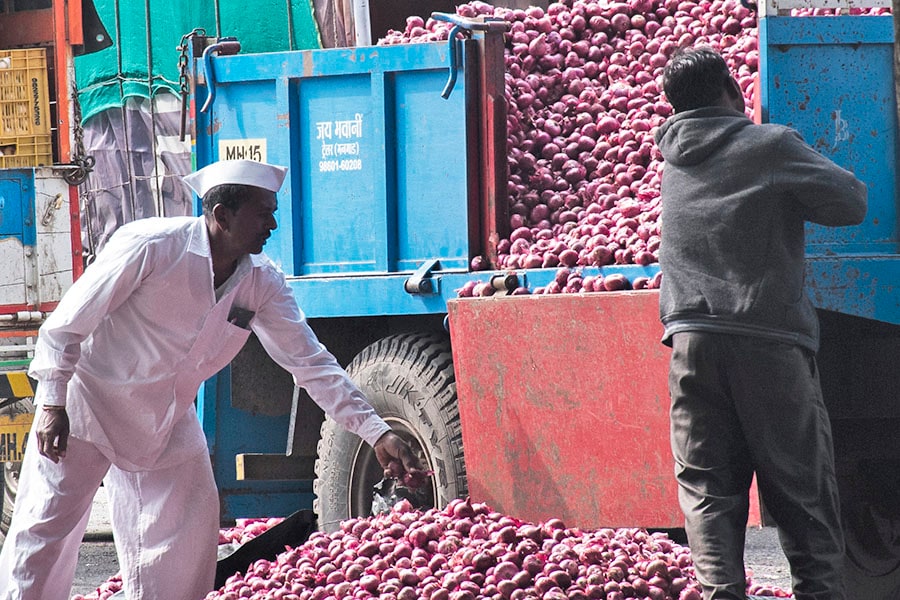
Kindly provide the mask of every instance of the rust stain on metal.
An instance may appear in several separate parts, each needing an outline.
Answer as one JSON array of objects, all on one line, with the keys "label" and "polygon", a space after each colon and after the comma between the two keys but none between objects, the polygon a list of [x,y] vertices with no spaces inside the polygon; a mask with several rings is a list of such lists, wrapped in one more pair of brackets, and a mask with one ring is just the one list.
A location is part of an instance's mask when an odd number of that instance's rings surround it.
[{"label": "rust stain on metal", "polygon": [[213,136],[220,131],[222,127],[222,122],[218,119],[213,119],[209,125],[207,129],[208,133],[208,136],[212,137]]}]

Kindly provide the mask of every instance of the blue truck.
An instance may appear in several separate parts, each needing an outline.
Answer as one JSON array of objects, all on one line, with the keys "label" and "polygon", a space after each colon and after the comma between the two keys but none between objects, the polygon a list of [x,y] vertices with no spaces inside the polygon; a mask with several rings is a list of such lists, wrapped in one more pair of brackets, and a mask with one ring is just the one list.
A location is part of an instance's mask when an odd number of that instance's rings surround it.
[{"label": "blue truck", "polygon": [[[447,16],[455,27],[454,42],[244,54],[238,40],[195,35],[190,38],[188,121],[197,169],[218,159],[251,158],[292,167],[279,198],[278,225],[265,251],[283,269],[309,323],[390,424],[413,445],[435,476],[420,491],[377,489],[382,476],[371,449],[330,421],[252,339],[232,364],[202,386],[196,399],[221,493],[222,518],[284,515],[314,506],[321,526],[333,529],[341,519],[369,513],[381,494],[407,494],[417,506],[437,506],[490,486],[471,452],[491,447],[462,411],[460,393],[474,377],[461,364],[471,364],[476,345],[451,334],[454,306],[483,300],[457,299],[457,290],[475,279],[492,285],[501,295],[519,286],[540,287],[554,279],[555,269],[496,269],[497,243],[508,236],[504,75],[504,27],[500,23]],[[891,16],[796,17],[790,10],[810,7],[808,2],[771,0],[759,6],[759,94],[761,119],[795,126],[815,147],[857,173],[869,186],[869,212],[862,226],[837,229],[810,227],[807,240],[809,292],[819,311],[823,336],[819,358],[824,392],[832,420],[848,546],[847,574],[852,598],[871,600],[900,598],[900,511],[895,497],[900,486],[900,376],[893,362],[900,352],[900,308],[894,286],[898,280],[897,79],[892,69],[896,41]],[[25,227],[0,234],[28,247],[28,232],[61,232],[63,253],[79,254],[77,230],[59,220],[77,222],[75,187],[63,177],[67,169],[4,171],[4,227],[11,227],[11,198],[16,198]],[[23,362],[15,362],[0,432],[21,435],[24,388]],[[645,518],[637,511],[620,515],[623,525],[676,528],[677,506],[670,506],[663,517]],[[5,462],[3,513],[9,521],[21,444]],[[509,325],[496,345],[553,353]],[[620,265],[585,269],[585,273],[621,273],[631,280],[656,274],[657,266]],[[539,297],[489,298],[501,325],[515,319],[516,306]],[[618,337],[620,348],[659,347],[649,326]],[[581,294],[574,302],[628,306],[635,293]],[[9,313],[33,336],[43,311]],[[474,356],[476,363],[503,363],[502,352]],[[68,161],[68,141],[62,135],[56,163]],[[665,368],[657,365],[649,377],[664,386]],[[70,281],[82,268],[75,259],[64,274]],[[634,411],[651,406],[638,395],[630,399]],[[471,270],[474,257],[485,259],[488,269]],[[550,449],[529,448],[533,458]],[[578,366],[581,356],[561,357]],[[622,477],[635,479],[625,466]]]},{"label": "blue truck", "polygon": [[[280,265],[315,332],[341,361],[387,421],[411,442],[434,473],[432,482],[413,499],[421,505],[442,505],[469,492],[457,386],[468,374],[454,369],[455,341],[448,334],[447,314],[459,288],[475,278],[501,290],[547,284],[555,269],[470,270],[471,259],[479,255],[495,266],[497,241],[508,235],[502,24],[449,17],[455,26],[452,42],[243,55],[234,39],[193,38],[191,115],[197,167],[225,158],[253,158],[292,167],[279,199],[278,224],[266,252]],[[759,95],[762,120],[795,126],[814,147],[855,172],[869,187],[869,211],[863,225],[841,229],[808,228],[808,289],[819,311],[823,336],[820,360],[824,393],[832,417],[844,516],[848,534],[848,575],[853,598],[896,598],[900,592],[900,513],[895,495],[900,487],[900,377],[894,364],[900,352],[898,229],[896,80],[892,68],[895,42],[891,15],[796,17],[790,11],[810,4],[771,1],[759,7]],[[222,493],[223,515],[286,514],[302,505],[315,506],[321,525],[327,528],[350,516],[369,514],[381,472],[370,449],[334,424],[252,342],[231,366],[204,385],[197,400]],[[654,275],[657,266],[622,265],[602,268],[634,278]],[[622,345],[659,342],[623,337]],[[533,343],[524,338],[502,340],[511,345]],[[669,527],[671,523],[631,523],[651,527]]]}]

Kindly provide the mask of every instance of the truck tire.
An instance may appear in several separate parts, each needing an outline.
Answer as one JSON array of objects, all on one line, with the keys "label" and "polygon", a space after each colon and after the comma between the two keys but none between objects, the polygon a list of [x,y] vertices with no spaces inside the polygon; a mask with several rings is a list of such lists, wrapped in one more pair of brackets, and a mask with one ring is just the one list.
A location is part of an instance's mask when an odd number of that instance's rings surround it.
[{"label": "truck tire", "polygon": [[[19,476],[22,462],[7,461],[2,463],[2,509],[0,509],[0,546],[2,546],[10,527],[11,520],[17,494]],[[34,406],[30,398],[26,398],[3,409],[4,414],[14,415],[34,413]]]},{"label": "truck tire", "polygon": [[900,597],[900,509],[896,501],[896,486],[900,485],[900,469],[895,461],[864,458],[857,462],[853,482],[856,487],[852,493],[848,489],[841,499],[846,542],[845,579],[848,600],[894,600]]},{"label": "truck tire", "polygon": [[[435,474],[418,490],[398,489],[410,493],[405,496],[418,508],[444,507],[450,500],[467,495],[467,486],[454,372],[449,337],[441,333],[409,333],[386,337],[365,348],[348,366],[347,371],[369,400],[376,411],[398,435],[410,443],[424,465]],[[340,522],[352,517],[363,517],[372,515],[373,488],[382,480],[383,472],[370,446],[328,417],[322,425],[317,451],[314,507],[320,528],[330,532],[336,530]]]}]

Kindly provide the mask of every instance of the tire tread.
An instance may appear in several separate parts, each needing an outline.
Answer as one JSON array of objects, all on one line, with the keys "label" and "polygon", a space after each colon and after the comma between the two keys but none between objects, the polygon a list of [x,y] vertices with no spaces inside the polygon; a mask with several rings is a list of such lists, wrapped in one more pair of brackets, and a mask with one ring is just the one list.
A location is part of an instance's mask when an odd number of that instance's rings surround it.
[{"label": "tire tread", "polygon": [[[363,349],[351,362],[346,370],[362,388],[364,382],[358,381],[358,376],[387,368],[394,370],[389,374],[395,378],[402,376],[416,383],[418,395],[414,410],[425,425],[431,427],[431,432],[418,432],[435,446],[433,456],[437,476],[443,476],[440,485],[455,497],[464,497],[467,493],[461,427],[457,401],[455,373],[448,335],[439,332],[392,334]],[[341,444],[342,428],[329,418],[325,418],[317,448],[318,457],[315,464],[316,476],[313,486],[315,497],[313,504],[314,511],[320,516],[320,526],[327,530],[336,526],[334,519],[322,515],[333,513],[327,506],[342,503],[333,481],[349,477],[349,466],[334,464],[334,457],[341,454],[337,446]],[[453,498],[439,493],[438,503],[445,503]],[[443,438],[447,451],[438,450]],[[432,423],[435,417],[440,423]]]}]

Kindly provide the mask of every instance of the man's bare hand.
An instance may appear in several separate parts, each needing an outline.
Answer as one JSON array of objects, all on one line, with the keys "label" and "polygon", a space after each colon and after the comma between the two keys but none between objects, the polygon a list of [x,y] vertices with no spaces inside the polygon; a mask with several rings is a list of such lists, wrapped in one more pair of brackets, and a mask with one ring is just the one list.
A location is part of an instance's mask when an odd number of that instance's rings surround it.
[{"label": "man's bare hand", "polygon": [[384,477],[397,479],[410,488],[420,487],[431,473],[430,471],[425,471],[419,459],[412,451],[409,445],[401,438],[392,432],[387,432],[375,443],[374,450],[377,458],[384,470]]},{"label": "man's bare hand", "polygon": [[70,429],[69,420],[66,410],[61,407],[42,407],[38,410],[36,434],[39,453],[56,463],[65,457]]}]

